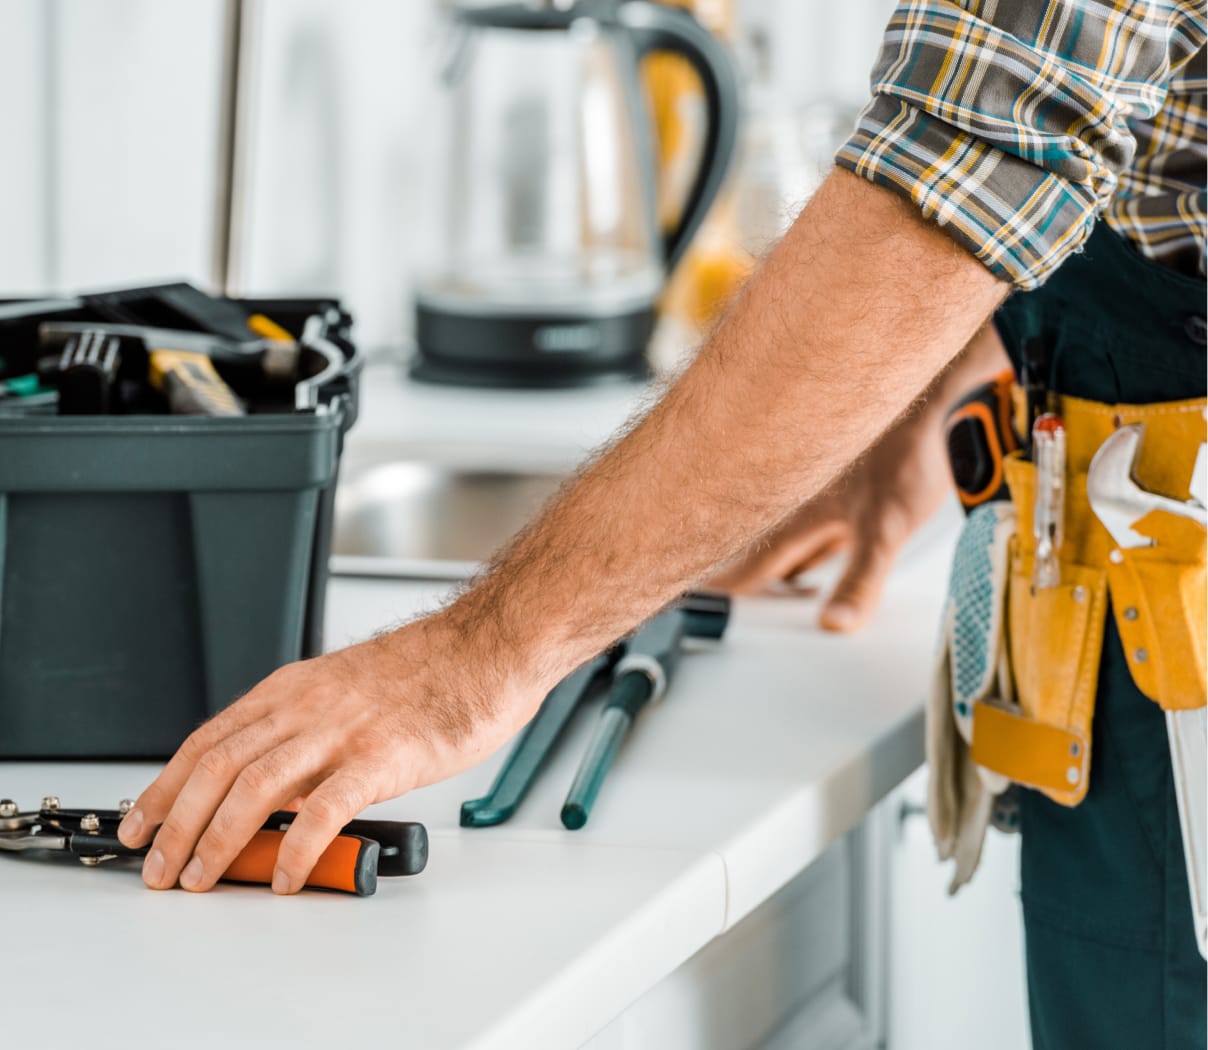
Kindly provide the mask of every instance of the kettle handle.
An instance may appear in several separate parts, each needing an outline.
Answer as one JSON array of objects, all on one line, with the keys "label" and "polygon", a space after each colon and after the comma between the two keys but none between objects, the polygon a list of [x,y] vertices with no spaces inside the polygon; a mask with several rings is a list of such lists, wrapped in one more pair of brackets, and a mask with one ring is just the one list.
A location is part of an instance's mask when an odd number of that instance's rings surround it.
[{"label": "kettle handle", "polygon": [[618,22],[631,33],[639,57],[657,51],[674,53],[686,59],[700,78],[704,90],[707,120],[701,159],[677,226],[664,236],[664,258],[668,274],[676,266],[721,189],[735,152],[739,115],[739,90],[736,69],[725,47],[688,11],[641,0],[623,0],[617,11]]}]

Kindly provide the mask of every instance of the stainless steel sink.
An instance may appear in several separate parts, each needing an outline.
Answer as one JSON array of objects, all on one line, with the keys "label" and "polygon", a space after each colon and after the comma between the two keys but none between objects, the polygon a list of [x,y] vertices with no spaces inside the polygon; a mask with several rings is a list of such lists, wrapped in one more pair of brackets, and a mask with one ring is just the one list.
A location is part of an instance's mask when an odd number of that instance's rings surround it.
[{"label": "stainless steel sink", "polygon": [[348,469],[337,490],[332,555],[390,559],[400,561],[443,561],[470,562],[483,560],[514,535],[556,490],[562,479],[541,474],[463,472],[418,462],[402,461]]}]

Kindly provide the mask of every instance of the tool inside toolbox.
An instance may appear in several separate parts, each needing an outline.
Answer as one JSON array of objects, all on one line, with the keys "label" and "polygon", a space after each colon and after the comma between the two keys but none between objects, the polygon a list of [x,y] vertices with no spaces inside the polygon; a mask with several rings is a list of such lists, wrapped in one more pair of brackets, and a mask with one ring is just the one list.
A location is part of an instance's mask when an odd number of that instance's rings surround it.
[{"label": "tool inside toolbox", "polygon": [[211,296],[188,284],[180,282],[86,294],[75,297],[0,303],[0,413],[80,415],[174,414],[223,416],[304,411],[317,407],[319,389],[337,379],[353,349],[349,339],[351,320],[335,300],[268,299],[239,301]]}]

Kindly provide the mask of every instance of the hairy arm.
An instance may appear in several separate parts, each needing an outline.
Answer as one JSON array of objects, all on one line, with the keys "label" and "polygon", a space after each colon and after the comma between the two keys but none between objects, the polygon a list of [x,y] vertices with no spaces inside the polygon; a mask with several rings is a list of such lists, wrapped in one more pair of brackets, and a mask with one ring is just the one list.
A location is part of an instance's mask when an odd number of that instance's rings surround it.
[{"label": "hairy arm", "polygon": [[845,172],[830,177],[745,290],[691,366],[642,420],[583,470],[478,582],[447,610],[357,646],[282,668],[190,736],[129,813],[120,833],[129,846],[154,841],[142,873],[151,887],[208,890],[271,812],[298,798],[305,800],[281,847],[273,886],[278,893],[296,892],[340,827],[366,806],[451,775],[480,761],[532,716],[550,687],[820,490],[904,411],[972,336],[1006,292],[1006,285],[898,198]]},{"label": "hairy arm", "polygon": [[511,655],[514,673],[547,686],[698,580],[817,493],[889,427],[964,348],[1008,290],[1005,285],[903,201],[840,170],[832,174],[749,283],[691,366],[644,419],[591,463],[497,561],[489,575],[460,600],[450,614],[470,637],[493,624],[494,643]]},{"label": "hairy arm", "polygon": [[955,400],[1009,368],[1008,357],[992,325],[987,323],[917,402],[838,478],[771,531],[763,535],[708,582],[709,586],[739,593],[758,593],[770,587],[795,587],[800,576],[842,552],[847,557],[844,569],[819,610],[818,625],[833,632],[859,629],[875,611],[899,551],[914,532],[928,521],[954,493],[946,440],[946,420]]}]

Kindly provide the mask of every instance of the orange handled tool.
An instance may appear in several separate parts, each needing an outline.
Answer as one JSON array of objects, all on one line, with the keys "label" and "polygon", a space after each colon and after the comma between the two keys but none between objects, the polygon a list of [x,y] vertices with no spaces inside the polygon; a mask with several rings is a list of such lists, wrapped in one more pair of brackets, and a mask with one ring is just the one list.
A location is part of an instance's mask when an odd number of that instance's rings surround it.
[{"label": "orange handled tool", "polygon": [[[345,826],[321,856],[304,885],[366,896],[374,894],[379,876],[417,875],[426,865],[429,839],[422,823],[356,819]],[[117,857],[144,856],[148,847],[128,848],[117,839],[117,828],[131,804],[125,801],[118,810],[65,810],[54,796],[47,796],[38,811],[22,813],[12,800],[0,800],[0,851],[67,851],[89,867]],[[225,881],[271,884],[282,840],[296,814],[284,811],[273,814],[222,876]]]},{"label": "orange handled tool", "polygon": [[[342,891],[362,896],[372,895],[376,891],[379,857],[381,848],[378,842],[355,835],[339,835],[320,857],[305,884],[309,887]],[[285,832],[272,830],[260,830],[222,875],[224,881],[271,884],[279,851]]]}]

